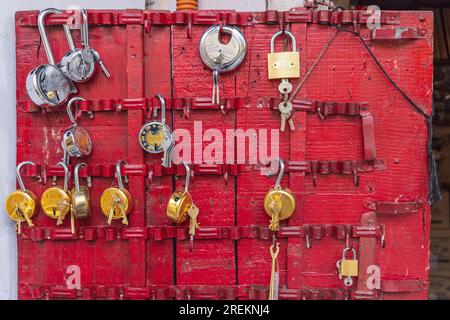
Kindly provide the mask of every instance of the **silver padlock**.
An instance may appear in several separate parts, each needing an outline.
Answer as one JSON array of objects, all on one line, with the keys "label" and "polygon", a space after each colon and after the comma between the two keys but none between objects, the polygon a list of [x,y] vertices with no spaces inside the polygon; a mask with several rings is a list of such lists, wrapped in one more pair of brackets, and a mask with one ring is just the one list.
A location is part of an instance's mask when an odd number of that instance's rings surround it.
[{"label": "silver padlock", "polygon": [[88,17],[86,9],[81,9],[81,14],[83,21],[81,27],[81,40],[83,48],[81,49],[76,49],[71,33],[70,28],[66,25],[63,26],[70,49],[63,58],[59,65],[60,69],[67,77],[76,82],[84,82],[92,78],[95,70],[95,62],[99,63],[103,71],[108,78],[111,76],[104,66],[97,51],[89,47],[88,24]]},{"label": "silver padlock", "polygon": [[61,11],[53,8],[49,8],[41,11],[38,16],[38,27],[42,41],[48,60],[48,64],[41,65],[31,70],[26,79],[26,86],[27,92],[31,100],[37,105],[41,107],[49,107],[57,106],[64,103],[68,98],[71,93],[76,93],[77,90],[71,80],[65,76],[55,63],[54,57],[49,44],[45,29],[45,25],[44,21],[46,16],[51,13],[56,14],[61,14]]}]

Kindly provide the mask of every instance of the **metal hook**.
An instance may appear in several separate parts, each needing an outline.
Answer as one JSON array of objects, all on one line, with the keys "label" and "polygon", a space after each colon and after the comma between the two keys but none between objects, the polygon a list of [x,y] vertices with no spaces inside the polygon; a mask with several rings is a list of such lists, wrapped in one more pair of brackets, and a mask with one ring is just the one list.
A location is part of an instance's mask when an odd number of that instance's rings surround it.
[{"label": "metal hook", "polygon": [[283,160],[281,159],[279,159],[279,163],[280,167],[278,176],[276,181],[275,186],[274,188],[276,189],[280,187],[281,181],[284,174],[285,169],[285,165]]},{"label": "metal hook", "polygon": [[64,168],[65,175],[64,173],[64,184],[63,188],[67,193],[68,189],[69,171],[69,170],[66,164],[62,161],[61,161],[56,164]]},{"label": "metal hook", "polygon": [[154,96],[160,100],[161,112],[161,122],[164,126],[165,124],[165,117],[166,105],[165,100],[163,96],[159,94],[158,94]]},{"label": "metal hook", "polygon": [[71,122],[76,125],[77,124],[76,121],[74,114],[72,112],[72,104],[76,101],[87,101],[83,98],[79,97],[75,97],[71,99],[70,100],[67,105],[67,113]]},{"label": "metal hook", "polygon": [[184,161],[182,162],[185,168],[186,172],[185,188],[185,192],[187,193],[189,189],[190,179],[191,174],[191,170],[189,164],[186,162]]},{"label": "metal hook", "polygon": [[53,56],[49,43],[46,33],[45,27],[45,23],[44,21],[46,16],[51,13],[56,14],[62,14],[62,11],[59,10],[54,8],[50,8],[40,11],[40,12],[38,16],[38,28],[47,57],[49,64],[54,65],[55,65],[54,57]]},{"label": "metal hook", "polygon": [[122,181],[121,170],[121,164],[122,162],[125,166],[126,164],[127,163],[123,160],[118,160],[117,164],[116,165],[116,172],[119,188],[120,190],[124,190],[124,186]]},{"label": "metal hook", "polygon": [[23,182],[20,172],[22,167],[26,165],[35,165],[35,163],[30,161],[26,161],[19,163],[16,169],[17,179],[18,182],[20,187],[23,192],[26,192],[26,189]]},{"label": "metal hook", "polygon": [[76,191],[78,192],[80,191],[79,176],[79,169],[82,167],[87,167],[87,164],[85,163],[79,163],[75,166],[74,171],[74,179]]}]

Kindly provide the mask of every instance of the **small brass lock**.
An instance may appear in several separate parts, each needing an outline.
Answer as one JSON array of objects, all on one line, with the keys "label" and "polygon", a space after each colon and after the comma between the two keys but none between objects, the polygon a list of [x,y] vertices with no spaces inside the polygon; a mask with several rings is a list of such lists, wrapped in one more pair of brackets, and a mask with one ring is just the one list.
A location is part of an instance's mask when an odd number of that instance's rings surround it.
[{"label": "small brass lock", "polygon": [[125,189],[122,181],[121,170],[121,163],[127,164],[122,160],[118,160],[116,167],[116,174],[119,188],[114,187],[110,187],[103,192],[100,199],[100,203],[101,209],[103,213],[107,218],[107,222],[110,226],[113,220],[122,219],[122,224],[128,225],[128,220],[127,216],[130,212],[132,208],[132,197],[130,192],[126,189]]},{"label": "small brass lock", "polygon": [[90,205],[89,188],[85,186],[80,186],[79,179],[79,169],[83,167],[87,167],[87,163],[80,163],[75,166],[74,171],[74,176],[75,188],[71,189],[72,207],[76,219],[86,219],[90,217],[91,213],[90,209]]},{"label": "small brass lock", "polygon": [[31,220],[35,213],[38,205],[37,196],[32,192],[26,189],[22,180],[20,172],[22,167],[26,165],[36,165],[32,162],[28,161],[24,161],[18,165],[16,170],[18,183],[21,189],[15,191],[8,195],[6,202],[6,211],[8,215],[12,220],[16,221],[16,230],[19,235],[21,232],[21,223],[26,221],[29,227],[33,227],[33,224]]},{"label": "small brass lock", "polygon": [[283,34],[283,31],[280,31],[274,34],[271,40],[270,49],[271,52],[268,55],[268,77],[270,80],[277,79],[281,79],[300,78],[300,57],[299,53],[296,48],[296,40],[294,36],[291,32],[285,30],[284,33],[291,38],[292,46],[292,52],[275,52],[275,39],[279,36]]},{"label": "small brass lock", "polygon": [[189,216],[190,220],[190,227],[189,231],[191,244],[191,250],[192,252],[194,238],[196,229],[198,229],[199,225],[197,221],[199,210],[193,202],[192,196],[189,192],[189,188],[191,172],[189,165],[183,161],[186,171],[186,176],[185,187],[184,191],[175,191],[172,195],[167,206],[166,213],[168,218],[175,223],[180,224],[186,221]]},{"label": "small brass lock", "polygon": [[280,184],[284,173],[285,166],[283,160],[279,159],[279,164],[280,168],[278,177],[276,182],[274,188],[269,191],[266,195],[264,201],[264,208],[267,214],[271,217],[271,221],[269,227],[270,231],[279,231],[279,220],[285,220],[291,217],[294,212],[296,208],[296,200],[293,194],[289,189],[285,188],[281,188]]},{"label": "small brass lock", "polygon": [[64,162],[58,162],[57,165],[63,167],[65,172],[64,177],[64,183],[63,188],[58,186],[52,187],[44,191],[41,197],[41,206],[43,211],[45,215],[53,219],[57,219],[57,225],[63,224],[63,220],[71,208],[71,198],[68,190],[69,170],[67,166]]},{"label": "small brass lock", "polygon": [[[352,277],[357,277],[358,275],[358,271],[359,263],[356,256],[356,249],[346,247],[343,251],[342,255],[342,259],[337,262],[337,267],[339,275],[339,279],[341,279],[345,276],[344,281],[345,286],[350,286],[354,283]],[[353,259],[346,259],[346,255],[350,250],[353,254]]]}]

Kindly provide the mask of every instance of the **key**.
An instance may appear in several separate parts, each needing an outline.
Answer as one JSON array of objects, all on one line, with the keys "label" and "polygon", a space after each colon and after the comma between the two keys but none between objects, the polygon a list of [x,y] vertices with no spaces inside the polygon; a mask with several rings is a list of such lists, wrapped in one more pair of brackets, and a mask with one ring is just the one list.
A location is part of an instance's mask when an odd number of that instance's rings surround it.
[{"label": "key", "polygon": [[164,153],[162,160],[163,161],[162,166],[168,168],[172,167],[171,166],[171,158],[170,153],[174,146],[174,142],[172,138],[172,135],[170,135],[166,133],[164,137],[164,139],[162,143],[162,146]]},{"label": "key", "polygon": [[110,74],[103,63],[99,54],[97,51],[91,48],[90,50],[92,51],[95,61],[99,64],[103,72],[107,78],[110,78]]},{"label": "key", "polygon": [[61,201],[57,206],[58,207],[53,208],[54,213],[55,215],[58,209],[60,213],[58,217],[56,225],[60,225],[63,223],[65,216],[62,214],[64,210],[65,205],[66,206],[70,206],[71,204],[65,201]]},{"label": "key", "polygon": [[281,83],[280,83],[278,88],[281,94],[283,94],[283,95],[291,93],[293,88],[291,83],[290,83],[288,79],[282,79]]},{"label": "key", "polygon": [[291,131],[294,131],[295,130],[295,126],[294,121],[292,115],[293,114],[291,114],[288,121],[289,126]]},{"label": "key", "polygon": [[115,208],[116,204],[121,200],[117,198],[115,198],[112,204],[108,215],[108,219],[107,221],[108,225],[111,225],[113,216],[115,211]]},{"label": "key", "polygon": [[272,258],[271,277],[269,291],[269,300],[278,300],[279,280],[278,261],[277,259],[279,251],[279,244],[277,241],[276,246],[276,250],[274,243],[270,248],[270,253]]},{"label": "key", "polygon": [[285,126],[286,122],[290,117],[293,108],[292,103],[282,101],[279,105],[279,107],[278,108],[281,113],[281,127],[280,129],[283,133],[285,130]]},{"label": "key", "polygon": [[18,234],[21,234],[21,219],[20,219],[22,215],[20,212],[20,210],[17,206],[16,209],[16,220],[17,218],[16,223],[16,229]]},{"label": "key", "polygon": [[71,211],[71,230],[72,234],[75,234],[75,211],[73,207],[72,207],[70,211]]},{"label": "key", "polygon": [[192,205],[188,210],[188,214],[190,218],[190,225],[189,229],[190,239],[190,251],[194,250],[193,249],[193,243],[196,230],[197,229],[199,228],[199,225],[197,221],[197,217],[199,213],[199,209],[193,204]]},{"label": "key", "polygon": [[128,225],[129,224],[125,210],[125,209],[121,203],[120,202],[116,205],[120,208],[122,215],[122,222],[124,225]]},{"label": "key", "polygon": [[274,197],[269,207],[272,213],[272,218],[270,222],[269,229],[274,232],[278,231],[279,229],[279,220],[280,214],[282,207],[282,203],[280,198],[278,197]]},{"label": "key", "polygon": [[20,202],[18,206],[18,209],[23,217],[24,217],[29,227],[33,227],[34,225],[29,217],[25,214],[24,213],[24,209],[22,208],[25,204],[22,202]]}]

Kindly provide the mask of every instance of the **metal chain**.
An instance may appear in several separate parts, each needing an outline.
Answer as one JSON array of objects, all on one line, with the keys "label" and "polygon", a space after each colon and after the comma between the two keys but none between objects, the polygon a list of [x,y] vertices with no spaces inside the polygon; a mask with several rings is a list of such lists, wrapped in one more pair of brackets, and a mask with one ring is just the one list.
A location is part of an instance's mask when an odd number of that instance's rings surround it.
[{"label": "metal chain", "polygon": [[314,70],[317,65],[321,60],[333,42],[337,35],[339,31],[338,29],[335,29],[334,32],[328,40],[324,47],[322,49],[320,53],[309,70],[307,72],[303,78],[297,86],[292,93],[290,99],[289,97],[289,101],[291,104],[293,100],[305,83],[306,81]]}]

